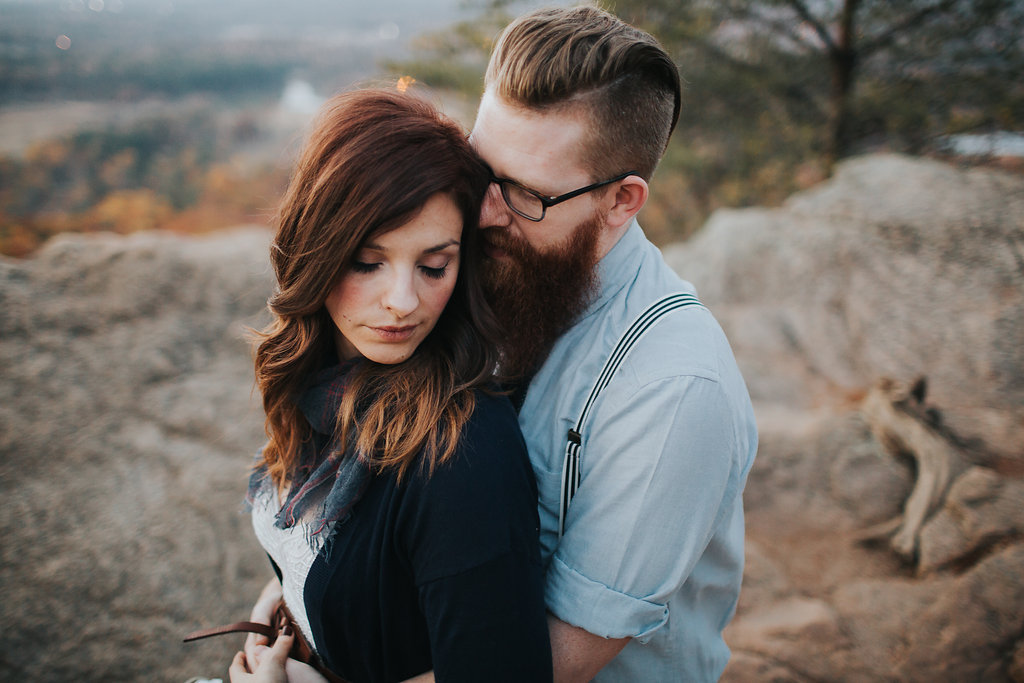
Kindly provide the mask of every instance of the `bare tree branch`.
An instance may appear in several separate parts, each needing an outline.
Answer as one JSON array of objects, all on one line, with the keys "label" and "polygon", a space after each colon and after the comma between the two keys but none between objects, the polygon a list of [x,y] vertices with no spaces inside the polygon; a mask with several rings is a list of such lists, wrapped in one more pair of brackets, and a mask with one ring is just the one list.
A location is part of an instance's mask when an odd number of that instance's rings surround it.
[{"label": "bare tree branch", "polygon": [[803,0],[788,0],[788,4],[795,10],[802,20],[810,24],[825,45],[827,50],[831,51],[836,49],[835,43],[826,26],[820,22],[817,18],[812,15]]},{"label": "bare tree branch", "polygon": [[889,27],[884,33],[869,40],[863,41],[858,51],[862,56],[866,56],[889,45],[902,33],[934,15],[948,10],[955,5],[956,0],[943,0],[936,4],[920,9],[916,12],[906,17],[901,21]]},{"label": "bare tree branch", "polygon": [[797,44],[812,50],[817,50],[819,45],[809,40],[795,29],[792,23],[770,18],[758,12],[754,11],[753,6],[738,7],[734,10],[738,18],[748,21],[782,36]]},{"label": "bare tree branch", "polygon": [[780,83],[771,77],[774,73],[772,69],[748,62],[737,58],[706,39],[698,37],[691,37],[687,40],[695,47],[705,52],[711,58],[727,65],[735,70],[749,74],[759,79],[762,86],[769,88],[779,96],[803,106],[811,107],[820,116],[824,116],[824,109],[819,99],[800,83],[788,79]]},{"label": "bare tree branch", "polygon": [[692,36],[687,38],[687,42],[689,42],[715,59],[725,63],[729,66],[735,69],[756,75],[763,75],[768,73],[768,69],[752,63],[745,61],[734,56],[721,48],[711,41],[703,37]]}]

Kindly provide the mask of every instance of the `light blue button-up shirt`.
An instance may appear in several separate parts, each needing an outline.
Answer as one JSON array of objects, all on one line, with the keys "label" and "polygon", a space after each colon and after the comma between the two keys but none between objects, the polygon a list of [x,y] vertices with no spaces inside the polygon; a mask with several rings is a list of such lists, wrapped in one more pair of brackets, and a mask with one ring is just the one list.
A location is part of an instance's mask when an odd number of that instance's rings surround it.
[{"label": "light blue button-up shirt", "polygon": [[734,614],[742,577],[744,528],[741,494],[756,451],[756,428],[748,393],[723,332],[705,307],[690,307],[671,312],[639,341],[598,399],[582,436],[581,483],[568,511],[564,536],[557,538],[561,473],[568,430],[574,425],[602,365],[623,332],[648,304],[670,292],[695,292],[693,286],[677,277],[635,222],[599,264],[600,293],[581,320],[558,340],[547,360],[531,382],[519,417],[538,481],[542,556],[547,564],[546,599],[549,610],[561,620],[606,638],[633,638],[620,654],[600,672],[595,681],[713,681],[719,677],[730,655],[720,633]]}]

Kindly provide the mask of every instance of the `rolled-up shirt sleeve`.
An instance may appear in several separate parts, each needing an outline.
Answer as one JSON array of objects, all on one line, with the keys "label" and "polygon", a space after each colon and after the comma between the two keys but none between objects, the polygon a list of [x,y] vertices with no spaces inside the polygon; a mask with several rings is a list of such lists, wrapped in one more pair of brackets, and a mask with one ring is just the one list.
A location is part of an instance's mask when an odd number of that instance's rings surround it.
[{"label": "rolled-up shirt sleeve", "polygon": [[714,374],[665,377],[629,385],[629,390],[602,397],[583,436],[580,485],[567,514],[565,532],[547,568],[545,597],[548,608],[557,618],[605,638],[630,637],[644,642],[670,619],[668,601],[686,580],[742,489],[738,454],[744,452],[742,428]]}]

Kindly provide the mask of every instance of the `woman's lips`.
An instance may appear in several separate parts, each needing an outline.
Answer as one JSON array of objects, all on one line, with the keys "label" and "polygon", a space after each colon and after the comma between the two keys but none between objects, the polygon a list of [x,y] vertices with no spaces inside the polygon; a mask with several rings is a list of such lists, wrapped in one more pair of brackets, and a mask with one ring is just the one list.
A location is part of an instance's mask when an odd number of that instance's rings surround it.
[{"label": "woman's lips", "polygon": [[411,325],[407,326],[396,326],[374,327],[371,328],[382,340],[390,342],[399,342],[407,340],[413,335],[417,325]]}]

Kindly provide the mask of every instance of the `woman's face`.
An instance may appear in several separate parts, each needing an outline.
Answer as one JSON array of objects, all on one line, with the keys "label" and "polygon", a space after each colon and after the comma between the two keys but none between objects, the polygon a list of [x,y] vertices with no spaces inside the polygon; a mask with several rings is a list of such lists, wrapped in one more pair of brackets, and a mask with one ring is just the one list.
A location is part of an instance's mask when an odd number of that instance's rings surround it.
[{"label": "woman's face", "polygon": [[454,289],[460,261],[460,244],[463,222],[457,206],[449,195],[440,193],[431,197],[416,216],[397,229],[368,238],[357,253],[353,264],[329,293],[325,305],[336,327],[336,342],[340,359],[345,360],[361,355],[380,364],[396,364],[408,359],[432,330],[443,311]]}]

